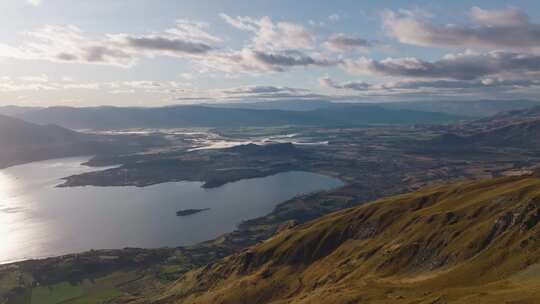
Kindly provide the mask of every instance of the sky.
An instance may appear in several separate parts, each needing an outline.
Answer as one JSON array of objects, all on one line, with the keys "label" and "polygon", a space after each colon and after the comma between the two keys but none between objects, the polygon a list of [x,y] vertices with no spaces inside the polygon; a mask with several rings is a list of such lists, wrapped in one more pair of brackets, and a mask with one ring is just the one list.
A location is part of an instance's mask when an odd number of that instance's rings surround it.
[{"label": "sky", "polygon": [[1,0],[0,7],[2,19],[0,33],[0,105],[39,106],[159,106],[177,104],[239,102],[281,100],[328,100],[346,102],[368,102],[426,100],[540,99],[540,1],[457,0],[439,1],[261,0]]}]

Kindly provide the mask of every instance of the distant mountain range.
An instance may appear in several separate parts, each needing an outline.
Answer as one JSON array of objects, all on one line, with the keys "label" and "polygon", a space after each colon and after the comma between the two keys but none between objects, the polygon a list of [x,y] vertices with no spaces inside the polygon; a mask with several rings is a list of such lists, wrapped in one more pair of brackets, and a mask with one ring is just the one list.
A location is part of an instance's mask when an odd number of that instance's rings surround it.
[{"label": "distant mountain range", "polygon": [[444,146],[446,148],[454,146],[458,148],[465,149],[469,146],[486,146],[506,148],[510,147],[517,148],[527,148],[532,150],[536,149],[540,150],[540,120],[517,123],[490,129],[469,135],[459,135],[452,133],[447,134],[434,140],[433,143]]},{"label": "distant mountain range", "polygon": [[526,147],[531,148],[535,147],[540,151],[540,120],[533,121],[530,121],[509,125],[472,136],[471,140],[480,144],[494,146]]},{"label": "distant mountain range", "polygon": [[[199,127],[235,127],[254,126],[263,127],[283,125],[353,126],[362,126],[378,124],[429,124],[452,123],[444,127],[448,130],[448,134],[432,141],[433,147],[440,149],[466,147],[471,145],[521,147],[540,144],[540,107],[532,107],[500,113],[490,117],[474,120],[463,120],[463,117],[449,114],[397,108],[388,104],[377,105],[357,104],[336,104],[320,101],[311,105],[319,108],[304,107],[305,101],[294,103],[295,110],[255,109],[236,108],[235,104],[228,108],[222,108],[206,106],[177,106],[154,108],[97,107],[89,108],[55,107],[46,108],[0,107],[0,113],[8,113],[14,117],[0,115],[0,167],[37,160],[76,155],[101,153],[109,151],[121,151],[138,145],[137,140],[130,137],[129,145],[117,136],[113,142],[102,137],[74,132],[68,129],[109,129]],[[518,102],[514,105],[529,106],[535,103],[527,101]],[[485,106],[489,101],[479,101],[474,103],[479,107]],[[501,102],[489,106],[502,109]],[[283,106],[280,102],[273,106]]]},{"label": "distant mountain range", "polygon": [[381,106],[390,109],[403,109],[423,111],[444,113],[462,116],[473,117],[486,117],[498,114],[498,113],[516,110],[526,109],[540,106],[540,102],[529,100],[478,100],[474,101],[430,101],[382,103]]},{"label": "distant mountain range", "polygon": [[24,146],[34,146],[59,143],[72,142],[85,138],[85,135],[54,125],[35,125],[16,118],[0,115],[0,144],[4,150],[11,146],[23,147]]},{"label": "distant mountain range", "polygon": [[[494,115],[501,112],[524,109],[540,106],[540,102],[529,100],[477,100],[475,101],[416,101],[394,102],[372,103],[362,103],[365,105],[376,105],[387,109],[398,110],[412,110],[417,111],[443,113],[460,116],[473,117],[485,117]],[[354,103],[333,102],[322,100],[286,100],[282,101],[261,102],[253,103],[239,103],[207,104],[207,106],[226,108],[261,109],[296,111],[307,111],[319,109],[336,108],[349,106]]]},{"label": "distant mountain range", "polygon": [[474,131],[481,129],[493,129],[511,125],[525,122],[536,121],[540,120],[540,106],[532,107],[533,108],[520,109],[504,112],[499,113],[493,116],[473,121],[466,123],[465,127]]},{"label": "distant mountain range", "polygon": [[360,104],[348,105],[339,104],[331,107],[305,111],[263,110],[232,108],[222,108],[203,106],[175,106],[155,108],[99,107],[86,108],[54,107],[29,110],[13,115],[26,121],[41,124],[57,124],[64,127],[74,129],[115,129],[138,128],[166,128],[189,127],[232,127],[294,125],[345,126],[362,126],[370,124],[416,124],[447,123],[459,121],[462,117],[448,114],[401,109],[387,109],[380,106]]},{"label": "distant mountain range", "polygon": [[19,119],[3,115],[0,115],[0,168],[4,168],[10,166],[29,162],[69,156],[90,155],[115,152],[129,151],[138,149],[139,142],[125,136],[120,136],[112,137],[79,133],[56,125],[40,125],[29,123]]},{"label": "distant mountain range", "polygon": [[81,152],[78,147],[79,143],[85,142],[85,136],[76,132],[53,125],[40,126],[28,123],[18,119],[2,115],[0,118],[0,168],[28,161],[46,159],[55,157],[75,155]]},{"label": "distant mountain range", "polygon": [[472,145],[477,145],[499,147],[522,147],[531,148],[540,147],[540,107],[536,107],[526,109],[504,112],[490,117],[448,126],[449,132],[445,135],[432,141],[436,145],[441,145],[445,147],[459,147],[467,149],[466,147]]},{"label": "distant mountain range", "polygon": [[200,105],[203,106],[218,108],[231,108],[242,109],[265,110],[299,111],[309,111],[313,110],[322,109],[344,105],[341,103],[337,103],[324,100],[281,100],[277,101],[251,102],[225,103],[205,103]]},{"label": "distant mountain range", "polygon": [[347,125],[421,123],[437,123],[454,122],[462,118],[475,118],[486,117],[509,111],[527,109],[540,105],[540,102],[529,100],[489,100],[467,101],[433,101],[376,103],[343,103],[320,100],[283,100],[279,101],[229,103],[218,103],[184,106],[174,106],[155,108],[117,107],[90,107],[84,108],[62,107],[52,107],[48,108],[8,106],[0,107],[0,114],[17,117],[31,122],[43,124],[57,124],[64,127],[78,129],[152,127],[213,127],[268,126],[288,124],[305,125]]},{"label": "distant mountain range", "polygon": [[42,109],[42,107],[25,107],[9,105],[7,106],[0,106],[0,115],[15,116],[22,113],[34,110]]}]

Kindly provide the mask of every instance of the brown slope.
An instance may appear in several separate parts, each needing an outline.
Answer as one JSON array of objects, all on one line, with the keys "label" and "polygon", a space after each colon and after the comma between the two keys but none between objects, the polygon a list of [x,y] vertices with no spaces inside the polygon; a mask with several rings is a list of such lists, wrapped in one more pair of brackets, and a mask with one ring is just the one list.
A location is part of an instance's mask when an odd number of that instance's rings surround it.
[{"label": "brown slope", "polygon": [[531,148],[536,148],[540,143],[540,118],[539,120],[535,120],[512,124],[510,125],[485,132],[477,134],[471,138],[473,143],[477,143],[489,146],[507,146]]},{"label": "brown slope", "polygon": [[536,150],[540,144],[540,120],[531,120],[533,121],[517,122],[501,127],[495,128],[469,135],[461,135],[454,133],[446,133],[430,141],[430,145],[438,147],[450,147],[462,149],[468,149],[473,146],[501,147],[502,148],[510,147],[515,148],[525,148],[531,150]]},{"label": "brown slope", "polygon": [[513,177],[427,188],[410,194],[388,198],[359,207],[335,213],[284,232],[267,241],[217,263],[189,273],[169,290],[153,302],[158,303],[540,303],[540,229],[537,224],[540,219],[540,177]]},{"label": "brown slope", "polygon": [[492,116],[451,126],[456,132],[464,134],[479,133],[486,132],[492,130],[526,122],[540,121],[540,107],[534,107],[525,109],[502,112]]}]

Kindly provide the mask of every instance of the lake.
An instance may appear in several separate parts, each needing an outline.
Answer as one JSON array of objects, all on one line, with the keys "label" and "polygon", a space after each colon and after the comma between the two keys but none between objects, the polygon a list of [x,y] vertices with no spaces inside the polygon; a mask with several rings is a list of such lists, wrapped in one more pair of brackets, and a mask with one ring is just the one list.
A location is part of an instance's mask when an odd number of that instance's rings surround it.
[{"label": "lake", "polygon": [[[78,157],[37,162],[0,170],[0,263],[32,258],[54,256],[96,249],[108,249],[130,247],[154,248],[158,247],[188,245],[211,239],[232,230],[242,221],[270,213],[276,205],[300,194],[340,187],[342,182],[334,178],[306,172],[288,172],[262,178],[249,179],[227,184],[218,188],[206,189],[198,182],[184,182],[164,183],[143,188],[131,187],[92,187],[56,188],[62,177],[97,170],[79,164],[89,159]],[[211,208],[210,210],[184,217],[175,216],[178,210]]]}]

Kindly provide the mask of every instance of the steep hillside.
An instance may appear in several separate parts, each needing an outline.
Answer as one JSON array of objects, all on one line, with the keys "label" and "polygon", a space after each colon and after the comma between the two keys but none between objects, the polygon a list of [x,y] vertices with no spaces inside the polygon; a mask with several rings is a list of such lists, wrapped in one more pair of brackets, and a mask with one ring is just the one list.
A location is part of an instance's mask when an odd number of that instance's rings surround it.
[{"label": "steep hillside", "polygon": [[6,116],[0,115],[0,145],[5,149],[10,147],[8,146],[28,146],[44,144],[52,144],[58,142],[63,142],[72,141],[83,137],[83,135],[76,132],[53,125],[37,125],[26,122],[22,120]]},{"label": "steep hillside", "polygon": [[449,126],[448,133],[429,141],[434,147],[438,147],[468,149],[472,146],[476,146],[526,148],[533,150],[540,144],[540,110],[537,117],[527,115],[532,113],[529,111],[516,113],[508,113],[503,116],[496,116],[491,119],[486,119],[473,122],[469,124]]},{"label": "steep hillside", "polygon": [[476,120],[464,122],[464,123],[452,125],[448,127],[455,133],[466,135],[492,131],[493,130],[518,124],[530,122],[540,121],[540,106],[538,107],[534,107],[523,109],[502,112],[492,116]]},{"label": "steep hillside", "polygon": [[0,115],[0,168],[6,167],[32,161],[44,160],[53,158],[116,152],[125,152],[139,149],[140,144],[137,139],[126,136],[109,136],[93,135],[80,133],[54,125],[39,125],[26,122],[22,120],[7,116]]},{"label": "steep hillside", "polygon": [[531,108],[519,109],[499,113],[491,117],[485,118],[477,121],[477,123],[488,125],[501,126],[512,124],[516,122],[520,122],[540,119],[540,106],[532,107]]},{"label": "steep hillside", "polygon": [[472,137],[472,141],[485,145],[496,146],[532,147],[537,147],[540,143],[540,119],[537,120],[526,121],[520,123],[510,124],[506,126],[478,134]]},{"label": "steep hillside", "polygon": [[212,265],[190,272],[171,288],[150,302],[157,303],[476,303],[538,303],[540,293],[540,177],[529,176],[504,178],[475,182],[467,182],[446,186],[435,186],[412,193],[388,198],[355,208],[338,212],[282,232],[271,239]]},{"label": "steep hillside", "polygon": [[18,119],[6,116],[0,115],[0,168],[25,162],[50,158],[75,155],[83,153],[86,150],[83,144],[89,140],[87,136],[76,132],[53,125],[46,125],[42,126],[28,123]]}]

